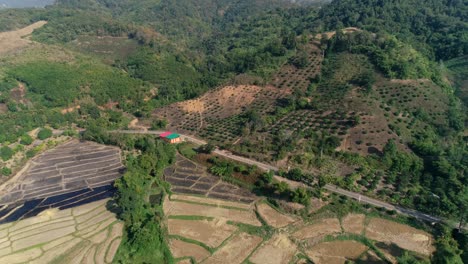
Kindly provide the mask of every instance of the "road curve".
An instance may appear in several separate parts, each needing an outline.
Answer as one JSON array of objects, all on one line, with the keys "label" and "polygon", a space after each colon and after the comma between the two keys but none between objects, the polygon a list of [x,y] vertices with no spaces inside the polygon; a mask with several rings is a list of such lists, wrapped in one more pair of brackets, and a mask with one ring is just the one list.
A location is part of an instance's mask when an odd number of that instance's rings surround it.
[{"label": "road curve", "polygon": [[[439,222],[443,221],[443,219],[414,210],[405,208],[375,199],[358,193],[345,190],[331,184],[327,184],[324,188],[329,191],[335,193],[346,196],[364,203],[389,210],[393,210],[400,214],[414,217],[420,220],[427,221],[431,223]],[[254,165],[263,170],[268,171],[279,171],[279,168],[268,164],[263,163],[244,157],[232,154],[232,153],[226,150],[221,150],[217,149],[212,152],[220,156],[237,161],[250,165]],[[110,133],[132,134],[143,134],[158,135],[163,133],[163,131],[124,130],[115,130]],[[182,139],[198,145],[202,145],[207,144],[207,142],[188,135],[181,135]],[[312,188],[302,183],[286,179],[282,179],[294,186],[301,186],[303,185],[308,188]],[[280,176],[276,176],[277,180]]]}]

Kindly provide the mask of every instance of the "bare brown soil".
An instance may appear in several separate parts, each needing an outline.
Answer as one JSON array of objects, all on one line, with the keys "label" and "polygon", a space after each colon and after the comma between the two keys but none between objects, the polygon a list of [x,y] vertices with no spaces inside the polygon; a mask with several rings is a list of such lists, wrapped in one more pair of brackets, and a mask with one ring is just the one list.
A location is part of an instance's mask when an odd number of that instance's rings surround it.
[{"label": "bare brown soil", "polygon": [[355,241],[334,241],[332,242],[325,242],[314,246],[307,251],[307,255],[317,264],[344,264],[348,260],[357,260],[364,251],[368,249],[365,245]]},{"label": "bare brown soil", "polygon": [[244,233],[240,233],[229,241],[228,241],[226,245],[217,251],[211,256],[202,263],[208,264],[229,263],[234,264],[238,263],[238,264],[242,263],[261,242],[262,238]]},{"label": "bare brown soil", "polygon": [[328,218],[324,219],[320,219],[311,224],[305,226],[301,228],[294,233],[293,232],[293,237],[297,239],[303,240],[308,239],[312,244],[317,242],[327,235],[331,235],[341,233],[341,228],[339,220],[335,218]]},{"label": "bare brown soil", "polygon": [[0,55],[4,55],[10,53],[27,46],[31,41],[26,37],[31,34],[34,30],[43,26],[48,22],[45,21],[40,21],[21,29],[14,31],[0,33]]},{"label": "bare brown soil", "polygon": [[257,219],[253,211],[234,209],[230,209],[219,207],[214,206],[191,203],[182,202],[176,201],[171,201],[167,198],[163,205],[165,214],[168,215],[196,215],[208,217],[212,217],[222,219],[230,220],[236,222],[248,224],[256,226],[261,226],[261,223]]},{"label": "bare brown soil", "polygon": [[79,105],[75,106],[73,106],[68,108],[62,109],[61,112],[63,114],[71,113],[75,111],[76,110],[78,110],[82,107]]},{"label": "bare brown soil", "polygon": [[268,205],[264,203],[262,203],[257,206],[257,210],[261,217],[266,221],[268,225],[278,228],[284,227],[297,221],[293,218],[287,215],[280,213]]},{"label": "bare brown soil", "polygon": [[228,224],[221,219],[209,220],[202,220],[198,221],[190,220],[168,219],[168,230],[170,235],[176,235],[188,238],[199,241],[212,248],[218,247],[219,245],[233,234],[233,232],[237,230],[237,227]]},{"label": "bare brown soil", "polygon": [[175,200],[188,201],[201,203],[206,204],[210,204],[216,206],[222,206],[239,208],[247,210],[255,208],[253,207],[255,206],[251,204],[247,204],[236,202],[232,202],[224,200],[209,198],[202,197],[189,195],[179,194],[172,194],[170,197],[171,200]]},{"label": "bare brown soil", "polygon": [[26,89],[24,84],[23,83],[19,83],[18,87],[12,89],[10,93],[11,99],[12,99],[17,103],[23,104],[27,104],[29,102],[25,97],[26,93]]},{"label": "bare brown soil", "polygon": [[406,225],[401,224],[384,219],[374,218],[370,220],[365,232],[365,235],[370,239],[386,243],[392,243],[403,249],[410,250],[424,255],[429,256],[434,252],[433,239],[431,235],[425,232]]},{"label": "bare brown soil", "polygon": [[[331,31],[329,32],[325,32],[321,34],[317,34],[315,37],[320,40],[321,39],[323,34],[325,34],[328,40],[336,34],[336,31]],[[347,27],[349,28],[345,28],[341,31],[346,34],[347,33],[351,33],[356,32],[361,30],[361,29],[354,27]]]},{"label": "bare brown soil", "polygon": [[297,251],[296,245],[284,234],[278,234],[273,237],[266,243],[256,250],[249,260],[254,263],[261,264],[263,263],[276,264],[290,263],[293,257]]},{"label": "bare brown soil", "polygon": [[342,226],[345,232],[350,233],[358,234],[358,235],[362,234],[362,233],[364,229],[364,223],[366,216],[362,214],[350,214],[348,215],[342,219]]},{"label": "bare brown soil", "polygon": [[202,247],[194,244],[175,239],[171,239],[169,243],[170,247],[172,253],[175,258],[189,257],[193,257],[197,262],[199,262],[204,259],[210,255],[210,253]]}]

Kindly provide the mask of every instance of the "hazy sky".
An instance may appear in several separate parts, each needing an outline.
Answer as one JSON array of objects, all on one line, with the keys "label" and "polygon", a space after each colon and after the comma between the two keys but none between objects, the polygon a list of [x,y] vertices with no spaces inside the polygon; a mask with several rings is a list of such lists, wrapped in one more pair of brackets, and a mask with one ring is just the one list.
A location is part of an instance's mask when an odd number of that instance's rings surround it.
[{"label": "hazy sky", "polygon": [[55,1],[53,0],[0,0],[0,6],[3,7],[16,7],[14,8],[23,7],[43,7],[46,5],[51,4]]}]

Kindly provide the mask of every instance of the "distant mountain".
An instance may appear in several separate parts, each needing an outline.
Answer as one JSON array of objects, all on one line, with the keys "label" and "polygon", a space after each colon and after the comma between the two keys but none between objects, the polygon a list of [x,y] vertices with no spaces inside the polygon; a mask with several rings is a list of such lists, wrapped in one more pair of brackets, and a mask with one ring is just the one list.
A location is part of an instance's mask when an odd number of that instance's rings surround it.
[{"label": "distant mountain", "polygon": [[53,4],[56,0],[0,0],[0,8],[15,8],[34,7],[43,7],[47,5]]}]

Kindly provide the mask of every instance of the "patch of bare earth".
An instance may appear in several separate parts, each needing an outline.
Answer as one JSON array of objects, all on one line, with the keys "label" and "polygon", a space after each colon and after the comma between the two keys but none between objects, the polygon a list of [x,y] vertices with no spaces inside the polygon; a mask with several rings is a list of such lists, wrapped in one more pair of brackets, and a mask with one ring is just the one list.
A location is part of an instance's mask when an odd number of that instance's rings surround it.
[{"label": "patch of bare earth", "polygon": [[363,263],[370,264],[383,264],[386,262],[382,260],[373,252],[374,251],[368,250],[364,255],[360,257],[359,261]]},{"label": "patch of bare earth", "polygon": [[268,225],[278,228],[284,227],[296,221],[295,220],[295,219],[287,215],[280,213],[268,205],[264,203],[257,205],[257,210],[261,217],[266,221]]},{"label": "patch of bare earth", "polygon": [[326,202],[319,198],[312,197],[311,199],[309,213],[313,213],[317,211],[323,207],[327,205],[328,205],[329,202]]},{"label": "patch of bare earth", "polygon": [[44,21],[39,21],[22,29],[14,31],[4,32],[0,33],[0,55],[4,55],[22,48],[25,47],[32,42],[26,37],[31,34],[34,30],[43,26],[48,22]]},{"label": "patch of bare earth", "polygon": [[432,236],[426,232],[414,228],[406,225],[379,218],[372,218],[369,223],[365,231],[365,235],[370,239],[381,242],[394,244],[401,248],[419,253],[428,256],[432,254],[435,250]]},{"label": "patch of bare earth", "polygon": [[266,243],[256,250],[249,260],[254,263],[261,264],[266,263],[273,264],[277,264],[290,263],[297,251],[296,245],[284,234],[277,234]]},{"label": "patch of bare earth", "polygon": [[227,201],[218,199],[209,198],[194,196],[179,194],[172,194],[171,196],[171,200],[175,200],[188,201],[201,203],[215,205],[215,206],[219,206],[234,207],[249,210],[249,209],[253,209],[253,206],[249,204],[240,203]]},{"label": "patch of bare earth", "polygon": [[243,263],[244,261],[258,245],[262,242],[262,238],[257,236],[250,235],[246,233],[240,233],[232,239],[225,244],[225,246],[218,250],[211,256],[202,263],[208,264],[231,263],[229,264]]},{"label": "patch of bare earth", "polygon": [[363,231],[364,227],[364,223],[366,216],[362,214],[350,214],[348,215],[342,219],[342,226],[345,232],[350,233],[352,233],[360,235]]},{"label": "patch of bare earth", "polygon": [[199,97],[194,99],[172,104],[168,106],[156,109],[153,115],[155,118],[168,120],[170,129],[187,134],[194,134],[196,130],[197,133],[209,126],[214,125],[218,127],[217,122],[224,119],[243,113],[254,107],[261,112],[268,111],[274,105],[273,103],[276,99],[284,97],[291,92],[279,89],[272,86],[238,85],[236,86],[226,86],[210,91]]},{"label": "patch of bare earth", "polygon": [[78,110],[82,107],[79,105],[75,106],[74,106],[63,109],[61,111],[62,114],[65,114],[75,112],[73,111]]},{"label": "patch of bare earth", "polygon": [[173,235],[177,235],[199,241],[212,248],[216,248],[224,241],[231,236],[233,232],[237,230],[236,226],[229,225],[221,219],[209,220],[191,220],[169,219],[168,222],[168,226],[169,234]]},{"label": "patch of bare earth", "polygon": [[311,224],[305,226],[293,233],[293,237],[297,239],[303,240],[307,239],[313,244],[318,242],[327,235],[332,235],[341,233],[341,228],[339,220],[335,218],[327,218],[325,219],[320,219]]},{"label": "patch of bare earth", "polygon": [[357,260],[362,253],[369,248],[364,245],[355,241],[335,241],[331,242],[327,242],[321,243],[312,247],[306,251],[307,255],[312,259],[314,263],[319,264],[344,264],[348,260]]},{"label": "patch of bare earth", "polygon": [[169,243],[170,248],[172,253],[175,258],[189,257],[193,257],[197,262],[199,262],[204,259],[210,255],[210,253],[202,247],[195,244],[189,243],[179,240],[175,239],[171,239]]},{"label": "patch of bare earth", "polygon": [[251,210],[237,209],[231,209],[220,207],[215,206],[198,204],[194,203],[190,203],[178,201],[172,201],[166,198],[163,207],[166,215],[195,215],[209,217],[220,218],[230,220],[236,222],[257,226],[261,226],[260,221],[256,217],[255,213]]}]

